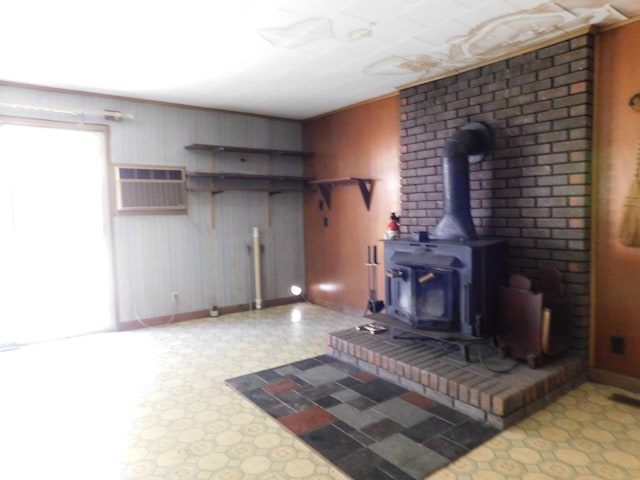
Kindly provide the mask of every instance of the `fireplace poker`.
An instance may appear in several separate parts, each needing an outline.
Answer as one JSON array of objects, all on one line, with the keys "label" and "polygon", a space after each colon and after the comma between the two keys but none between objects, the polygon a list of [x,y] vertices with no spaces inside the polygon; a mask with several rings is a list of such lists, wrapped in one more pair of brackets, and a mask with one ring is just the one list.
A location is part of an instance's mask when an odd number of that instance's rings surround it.
[{"label": "fireplace poker", "polygon": [[377,257],[377,245],[367,246],[367,261],[365,265],[367,267],[368,277],[369,300],[368,301],[364,311],[365,316],[368,310],[372,313],[377,313],[381,311],[384,306],[384,302],[377,299],[376,280],[376,267],[378,266]]}]

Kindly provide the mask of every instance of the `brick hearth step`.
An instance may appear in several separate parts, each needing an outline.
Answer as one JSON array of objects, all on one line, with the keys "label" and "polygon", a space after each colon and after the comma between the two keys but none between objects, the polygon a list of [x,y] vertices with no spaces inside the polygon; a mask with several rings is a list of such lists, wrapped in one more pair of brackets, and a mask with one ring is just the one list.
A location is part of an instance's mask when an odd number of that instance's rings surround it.
[{"label": "brick hearth step", "polygon": [[[469,348],[470,361],[465,361],[460,349],[450,343],[434,339],[402,339],[388,331],[373,335],[366,331],[347,329],[328,334],[328,354],[353,364],[365,371],[387,379],[495,427],[502,429],[514,424],[550,403],[585,380],[587,362],[583,355],[576,352],[570,352],[537,369],[531,369],[523,362],[512,359],[500,359],[489,341]],[[493,370],[509,370],[501,373]]]}]

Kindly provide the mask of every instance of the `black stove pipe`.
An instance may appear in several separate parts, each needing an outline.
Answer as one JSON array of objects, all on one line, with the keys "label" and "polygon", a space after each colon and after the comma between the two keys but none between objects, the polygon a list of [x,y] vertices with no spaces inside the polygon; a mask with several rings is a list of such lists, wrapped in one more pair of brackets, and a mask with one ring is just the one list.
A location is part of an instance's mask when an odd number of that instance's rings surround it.
[{"label": "black stove pipe", "polygon": [[445,144],[443,154],[443,193],[444,197],[443,216],[431,234],[429,238],[443,240],[456,240],[460,241],[476,239],[477,235],[471,215],[470,206],[469,163],[475,163],[484,159],[490,151],[492,146],[492,133],[485,124],[474,122],[466,125],[456,132],[454,136]]}]

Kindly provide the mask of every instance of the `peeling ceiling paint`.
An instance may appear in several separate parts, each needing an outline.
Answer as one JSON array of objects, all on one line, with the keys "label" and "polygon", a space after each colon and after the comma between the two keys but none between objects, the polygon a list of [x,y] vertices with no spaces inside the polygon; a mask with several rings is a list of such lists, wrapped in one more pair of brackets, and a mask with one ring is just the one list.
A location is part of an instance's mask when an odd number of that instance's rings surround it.
[{"label": "peeling ceiling paint", "polygon": [[[24,0],[3,6],[3,28],[0,33],[0,80],[190,105],[304,119],[395,92],[398,87],[448,75],[573,33],[592,25],[611,26],[640,15],[640,2],[636,0],[233,0],[138,1],[113,0],[105,10],[90,9],[83,0]],[[7,89],[0,86],[0,101],[11,102],[2,95]]]}]

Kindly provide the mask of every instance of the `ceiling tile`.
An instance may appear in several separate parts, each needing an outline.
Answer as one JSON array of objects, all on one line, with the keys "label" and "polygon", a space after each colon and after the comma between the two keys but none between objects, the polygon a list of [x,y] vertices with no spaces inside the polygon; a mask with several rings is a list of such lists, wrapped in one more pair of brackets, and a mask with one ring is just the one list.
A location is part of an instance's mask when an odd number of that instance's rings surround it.
[{"label": "ceiling tile", "polygon": [[393,53],[397,55],[416,55],[423,54],[432,50],[437,46],[425,41],[420,38],[413,37],[402,41],[395,44],[392,48]]},{"label": "ceiling tile", "polygon": [[436,46],[449,42],[451,39],[468,34],[470,30],[469,26],[454,20],[452,20],[430,28],[416,35],[416,37],[426,42]]},{"label": "ceiling tile", "polygon": [[560,29],[566,31],[571,31],[577,28],[587,25],[609,26],[629,19],[618,10],[609,5],[605,5],[598,8],[576,7],[569,10],[576,15],[575,20],[569,21],[565,25],[559,26]]},{"label": "ceiling tile", "polygon": [[[471,8],[475,8],[480,7],[488,3],[490,3],[494,0],[457,0],[458,2],[467,7]],[[548,0],[543,0],[546,1],[550,1]]]},{"label": "ceiling tile", "polygon": [[329,17],[339,12],[343,8],[353,2],[353,0],[289,0],[281,7],[282,9],[302,15],[311,16],[320,16]]},{"label": "ceiling tile", "polygon": [[532,9],[539,6],[539,5],[549,3],[549,0],[505,0],[510,4],[514,6],[518,10],[525,10]]},{"label": "ceiling tile", "polygon": [[405,39],[422,34],[425,30],[424,26],[406,19],[398,17],[393,17],[377,24],[373,28],[373,36],[391,44],[395,44]]},{"label": "ceiling tile", "polygon": [[[628,17],[640,16],[640,2],[637,0],[615,0],[606,2]],[[567,3],[567,0],[563,0],[562,2],[558,2],[563,5]]]},{"label": "ceiling tile", "polygon": [[374,27],[371,23],[364,20],[341,13],[335,13],[332,18],[335,37],[344,42],[351,42],[370,37],[372,36]]},{"label": "ceiling tile", "polygon": [[404,11],[413,7],[413,4],[400,0],[381,0],[374,2],[370,0],[360,0],[352,3],[341,9],[341,12],[364,20],[368,22],[377,23],[381,23],[400,14]]},{"label": "ceiling tile", "polygon": [[493,19],[517,12],[517,8],[502,0],[497,0],[489,3],[486,3],[469,10],[455,17],[455,20],[461,23],[474,27]]},{"label": "ceiling tile", "polygon": [[441,24],[470,10],[470,8],[453,0],[431,0],[419,4],[414,7],[399,14],[400,17],[409,20],[427,27],[429,27]]}]

